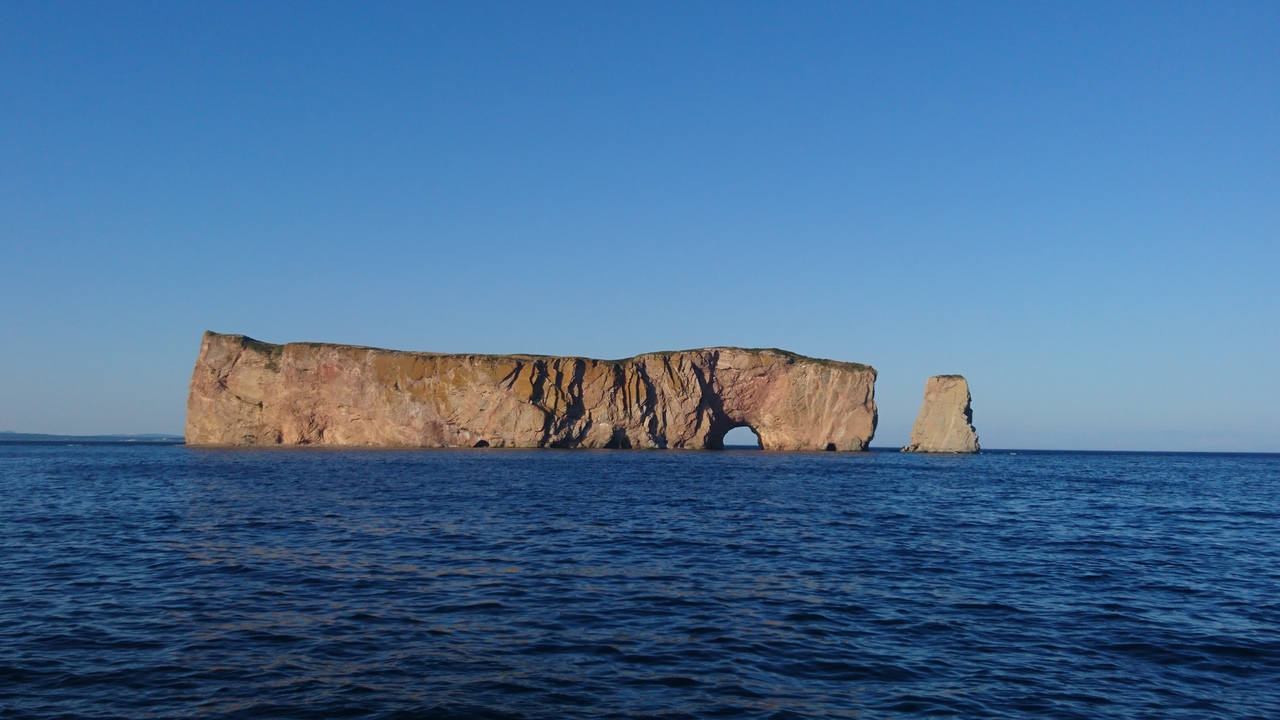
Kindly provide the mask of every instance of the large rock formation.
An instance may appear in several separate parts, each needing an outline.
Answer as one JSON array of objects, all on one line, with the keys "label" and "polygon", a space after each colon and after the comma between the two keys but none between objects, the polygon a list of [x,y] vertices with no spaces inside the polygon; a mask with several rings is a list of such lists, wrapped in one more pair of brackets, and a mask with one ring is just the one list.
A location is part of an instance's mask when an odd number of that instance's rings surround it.
[{"label": "large rock formation", "polygon": [[924,400],[913,428],[909,445],[902,449],[906,452],[947,453],[975,453],[979,451],[978,437],[972,423],[971,397],[966,379],[959,375],[942,375],[929,378],[925,387]]},{"label": "large rock formation", "polygon": [[755,430],[765,450],[865,450],[878,421],[873,389],[877,371],[865,365],[808,358],[778,350],[719,348],[648,354],[618,361],[520,355],[444,355],[313,343],[267,344],[239,335],[205,334],[192,378],[185,437],[192,445],[321,445],[403,447],[721,448],[726,431],[745,424]]}]

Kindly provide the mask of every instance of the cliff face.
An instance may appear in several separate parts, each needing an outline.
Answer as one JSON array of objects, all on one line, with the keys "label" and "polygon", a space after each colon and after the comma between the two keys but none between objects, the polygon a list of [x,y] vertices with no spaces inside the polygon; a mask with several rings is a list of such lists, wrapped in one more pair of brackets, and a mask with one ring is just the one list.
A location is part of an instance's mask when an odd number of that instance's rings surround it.
[{"label": "cliff face", "polygon": [[971,397],[966,379],[958,375],[932,376],[926,383],[924,400],[913,428],[909,445],[902,450],[906,452],[947,453],[975,453],[979,451],[978,437],[972,423]]},{"label": "cliff face", "polygon": [[240,336],[205,333],[192,378],[187,412],[186,441],[194,445],[326,445],[392,447],[452,447],[721,448],[726,431],[746,424],[756,431],[765,450],[865,450],[874,433],[877,420],[874,392],[875,370],[863,365],[806,358],[781,351],[720,348],[649,354],[617,362],[568,357],[429,354],[311,343],[271,345]]}]

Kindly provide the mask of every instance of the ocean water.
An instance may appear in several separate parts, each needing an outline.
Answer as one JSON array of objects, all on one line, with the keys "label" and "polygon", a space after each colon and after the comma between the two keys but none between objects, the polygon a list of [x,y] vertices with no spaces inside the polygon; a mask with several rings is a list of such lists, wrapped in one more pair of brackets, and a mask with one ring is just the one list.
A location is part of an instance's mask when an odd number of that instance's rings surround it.
[{"label": "ocean water", "polygon": [[796,718],[801,717],[1280,718],[1280,456],[991,452],[976,456],[581,451],[213,451],[174,447],[0,445],[0,718]]}]

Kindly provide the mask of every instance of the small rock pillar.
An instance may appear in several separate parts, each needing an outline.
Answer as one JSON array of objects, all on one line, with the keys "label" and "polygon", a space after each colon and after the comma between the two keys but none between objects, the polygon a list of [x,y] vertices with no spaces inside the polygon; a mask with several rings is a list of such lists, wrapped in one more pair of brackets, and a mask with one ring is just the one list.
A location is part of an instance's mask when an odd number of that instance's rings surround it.
[{"label": "small rock pillar", "polygon": [[980,448],[976,431],[972,424],[971,397],[966,379],[959,375],[941,375],[929,378],[925,385],[924,400],[913,428],[909,445],[903,448],[902,452],[937,453],[977,453]]}]

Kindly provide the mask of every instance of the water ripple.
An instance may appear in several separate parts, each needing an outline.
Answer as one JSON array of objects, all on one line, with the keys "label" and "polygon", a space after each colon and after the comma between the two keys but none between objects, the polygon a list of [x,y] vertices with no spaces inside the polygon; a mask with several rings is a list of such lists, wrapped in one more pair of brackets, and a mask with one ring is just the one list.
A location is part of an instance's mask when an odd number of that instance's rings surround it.
[{"label": "water ripple", "polygon": [[951,458],[899,455],[631,452],[221,452],[172,447],[0,446],[0,716],[18,718],[278,717],[301,718],[770,718],[837,717],[1280,718],[1280,456],[1028,453]]}]

